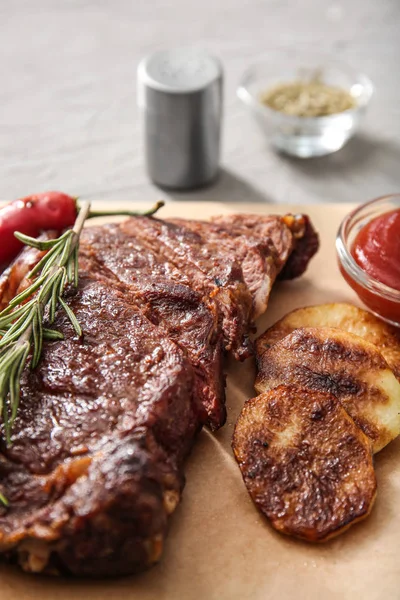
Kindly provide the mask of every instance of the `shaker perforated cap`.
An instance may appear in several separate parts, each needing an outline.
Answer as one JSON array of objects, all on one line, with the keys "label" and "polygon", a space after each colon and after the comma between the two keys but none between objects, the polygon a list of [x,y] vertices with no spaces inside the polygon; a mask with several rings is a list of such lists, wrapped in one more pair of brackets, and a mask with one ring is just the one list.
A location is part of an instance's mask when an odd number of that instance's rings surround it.
[{"label": "shaker perforated cap", "polygon": [[223,80],[222,67],[219,60],[203,50],[195,48],[178,48],[158,51],[142,60],[138,68],[138,102],[144,113],[145,146],[147,167],[150,178],[158,185],[178,189],[189,189],[203,185],[214,179],[218,171],[220,148],[220,136],[222,109],[222,86]]}]

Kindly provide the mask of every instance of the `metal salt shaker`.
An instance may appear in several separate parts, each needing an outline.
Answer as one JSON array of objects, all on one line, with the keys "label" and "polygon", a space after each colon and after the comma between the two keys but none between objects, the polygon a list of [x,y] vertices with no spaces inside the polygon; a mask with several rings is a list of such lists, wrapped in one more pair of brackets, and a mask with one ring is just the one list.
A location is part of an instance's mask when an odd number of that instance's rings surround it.
[{"label": "metal salt shaker", "polygon": [[147,168],[150,178],[159,186],[177,189],[190,189],[204,185],[212,181],[218,173],[222,108],[223,75],[221,63],[214,57],[201,49],[193,48],[178,48],[156,52],[141,61],[138,68],[138,102],[144,113],[145,148]]}]

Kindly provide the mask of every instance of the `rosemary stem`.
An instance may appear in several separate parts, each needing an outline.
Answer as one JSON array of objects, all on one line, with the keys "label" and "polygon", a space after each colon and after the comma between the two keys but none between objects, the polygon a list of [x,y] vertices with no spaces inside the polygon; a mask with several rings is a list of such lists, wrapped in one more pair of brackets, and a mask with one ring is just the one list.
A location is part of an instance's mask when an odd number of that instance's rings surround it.
[{"label": "rosemary stem", "polygon": [[163,201],[159,201],[147,211],[143,212],[131,211],[127,210],[115,211],[90,211],[87,218],[110,216],[151,216],[155,214],[160,208],[164,206],[165,203]]},{"label": "rosemary stem", "polygon": [[75,234],[74,239],[72,246],[74,249],[78,242],[80,234],[82,230],[84,223],[88,216],[90,211],[90,202],[84,201],[81,206],[77,219],[72,230]]}]

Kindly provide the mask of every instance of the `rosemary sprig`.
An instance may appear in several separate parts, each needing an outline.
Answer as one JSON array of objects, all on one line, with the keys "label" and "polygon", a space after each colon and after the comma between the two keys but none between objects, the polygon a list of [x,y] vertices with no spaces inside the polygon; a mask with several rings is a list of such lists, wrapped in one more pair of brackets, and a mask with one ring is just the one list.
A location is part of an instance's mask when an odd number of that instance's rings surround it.
[{"label": "rosemary sprig", "polygon": [[159,201],[148,210],[143,212],[131,211],[127,210],[115,211],[116,210],[108,211],[90,211],[88,218],[90,219],[95,217],[116,216],[133,216],[131,217],[138,216],[152,216],[157,213],[159,209],[165,205],[164,201]]},{"label": "rosemary sprig", "polygon": [[[0,314],[0,332],[2,336],[0,340],[0,417],[3,421],[7,444],[11,444],[11,430],[17,414],[20,396],[20,380],[29,355],[31,354],[30,368],[34,369],[40,360],[43,338],[55,340],[64,338],[61,333],[43,326],[44,315],[51,325],[54,321],[57,307],[62,306],[78,336],[82,336],[82,332],[75,315],[62,298],[66,285],[71,284],[76,287],[78,283],[78,259],[79,237],[90,209],[90,203],[84,202],[82,206],[73,229],[67,231],[57,239],[46,241],[40,241],[20,233],[15,233],[16,237],[26,245],[47,252],[26,277],[33,281],[30,286],[14,298]],[[4,499],[0,496],[0,502],[4,503]]]}]

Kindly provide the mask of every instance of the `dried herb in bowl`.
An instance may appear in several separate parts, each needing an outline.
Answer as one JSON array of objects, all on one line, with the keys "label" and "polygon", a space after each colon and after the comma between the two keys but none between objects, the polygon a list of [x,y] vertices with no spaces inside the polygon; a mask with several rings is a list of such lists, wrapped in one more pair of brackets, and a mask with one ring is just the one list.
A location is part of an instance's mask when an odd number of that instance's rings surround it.
[{"label": "dried herb in bowl", "polygon": [[320,117],[335,114],[354,108],[356,105],[356,101],[348,91],[335,86],[323,83],[319,74],[308,80],[295,80],[291,82],[284,83],[280,83],[261,95],[261,102],[274,110],[293,116],[304,117]]}]

